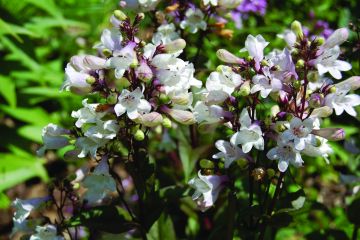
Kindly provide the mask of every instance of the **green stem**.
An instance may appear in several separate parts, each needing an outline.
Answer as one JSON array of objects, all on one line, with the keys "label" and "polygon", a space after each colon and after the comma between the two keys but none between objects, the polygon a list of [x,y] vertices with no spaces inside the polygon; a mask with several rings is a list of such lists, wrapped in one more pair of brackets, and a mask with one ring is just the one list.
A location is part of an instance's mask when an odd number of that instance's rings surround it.
[{"label": "green stem", "polygon": [[228,199],[229,197],[228,204],[228,216],[227,218],[229,222],[227,224],[227,231],[226,238],[227,240],[231,240],[233,239],[234,231],[234,226],[236,214],[236,194],[232,190],[229,192]]},{"label": "green stem", "polygon": [[[269,207],[267,210],[267,215],[270,217],[275,207],[275,205],[279,195],[282,188],[282,184],[285,173],[286,172],[281,172],[279,177],[278,180],[274,195]],[[260,234],[258,240],[262,240],[264,239],[267,225],[267,221],[265,218],[262,223],[260,227]]]}]

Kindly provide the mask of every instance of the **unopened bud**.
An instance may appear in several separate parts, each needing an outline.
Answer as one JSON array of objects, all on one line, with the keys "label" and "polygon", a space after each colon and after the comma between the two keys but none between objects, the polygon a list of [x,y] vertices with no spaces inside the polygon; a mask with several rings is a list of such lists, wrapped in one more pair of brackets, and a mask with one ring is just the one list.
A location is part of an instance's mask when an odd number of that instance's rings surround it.
[{"label": "unopened bud", "polygon": [[311,82],[317,82],[319,78],[319,75],[317,71],[310,71],[307,75],[307,79]]},{"label": "unopened bud", "polygon": [[126,14],[120,10],[115,10],[113,14],[114,14],[115,17],[119,20],[124,21],[128,18]]},{"label": "unopened bud", "polygon": [[323,105],[324,100],[324,96],[323,94],[313,93],[315,94],[311,94],[309,102],[309,106],[312,108],[317,108]]},{"label": "unopened bud", "polygon": [[86,82],[91,85],[95,83],[96,81],[95,77],[89,75],[86,79]]},{"label": "unopened bud", "polygon": [[130,68],[134,68],[138,67],[138,63],[139,64],[137,60],[138,59],[134,59],[134,61],[130,64]]},{"label": "unopened bud", "polygon": [[241,168],[239,169],[243,169],[247,168],[248,164],[248,160],[244,158],[239,158],[241,159],[236,160],[236,164]]},{"label": "unopened bud", "polygon": [[269,179],[270,179],[275,176],[275,170],[271,168],[270,168],[266,170],[266,173]]},{"label": "unopened bud", "polygon": [[146,60],[142,60],[139,66],[136,70],[135,72],[137,77],[142,81],[145,82],[147,82],[153,78],[153,74],[152,70],[147,63]]},{"label": "unopened bud", "polygon": [[335,93],[336,91],[336,87],[334,86],[332,86],[329,90],[330,93]]},{"label": "unopened bud", "polygon": [[300,59],[299,59],[296,64],[296,67],[299,68],[303,68],[305,64],[304,60]]},{"label": "unopened bud", "polygon": [[163,120],[162,125],[166,128],[170,129],[172,127],[172,123],[170,119],[165,117],[164,119],[163,117]]},{"label": "unopened bud", "polygon": [[139,42],[139,46],[141,47],[144,47],[146,44],[146,42],[142,40]]},{"label": "unopened bud", "polygon": [[161,104],[165,104],[169,103],[170,99],[168,95],[167,94],[161,93],[159,96],[160,105]]},{"label": "unopened bud", "polygon": [[137,141],[143,141],[145,137],[144,132],[142,130],[138,129],[134,134],[134,139]]},{"label": "unopened bud", "polygon": [[276,127],[276,131],[280,133],[285,131],[287,129],[283,122],[276,122],[275,127]]},{"label": "unopened bud", "polygon": [[323,129],[312,130],[312,134],[325,138],[331,141],[339,141],[345,139],[345,134],[344,129],[340,128],[321,128]]},{"label": "unopened bud", "polygon": [[102,51],[103,55],[106,57],[110,57],[112,55],[112,51],[106,48],[105,47]]},{"label": "unopened bud", "polygon": [[150,113],[141,115],[140,120],[142,124],[148,127],[154,127],[159,125],[163,122],[163,118],[162,115],[156,112],[152,112]]},{"label": "unopened bud", "polygon": [[136,19],[140,20],[139,21],[144,19],[145,18],[145,14],[143,13],[138,13],[136,17]]},{"label": "unopened bud", "polygon": [[250,81],[245,81],[241,86],[239,90],[239,94],[242,96],[248,96],[250,93]]},{"label": "unopened bud", "polygon": [[264,59],[261,61],[261,65],[265,66],[269,66],[269,64],[267,60]]},{"label": "unopened bud", "polygon": [[316,40],[316,44],[319,46],[323,45],[325,42],[325,38],[323,37],[317,37]]},{"label": "unopened bud", "polygon": [[303,38],[303,34],[302,27],[301,23],[298,21],[296,20],[292,22],[291,26],[291,30],[294,32],[297,37]]},{"label": "unopened bud", "polygon": [[206,169],[213,169],[214,167],[214,162],[206,159],[201,159],[199,164],[201,168]]},{"label": "unopened bud", "polygon": [[118,89],[121,89],[129,87],[131,84],[129,80],[127,78],[123,77],[119,79],[117,79],[115,80],[115,84]]},{"label": "unopened bud", "polygon": [[196,121],[193,113],[189,111],[182,110],[176,109],[168,109],[166,112],[176,121],[185,125],[191,125],[195,123]]},{"label": "unopened bud", "polygon": [[76,182],[72,184],[73,189],[76,190],[80,188],[80,183]]},{"label": "unopened bud", "polygon": [[219,49],[216,53],[217,57],[222,61],[228,63],[240,64],[244,63],[244,60],[236,56],[228,51],[224,49]]},{"label": "unopened bud", "polygon": [[186,46],[186,41],[183,39],[177,39],[175,40],[170,42],[164,45],[164,48],[165,52],[170,53],[179,52],[177,51],[183,50]]},{"label": "unopened bud", "polygon": [[296,89],[300,89],[301,85],[301,81],[299,80],[297,80],[293,82],[293,87]]},{"label": "unopened bud", "polygon": [[105,64],[106,60],[102,58],[94,56],[88,55],[86,56],[85,56],[83,60],[84,64],[84,65],[93,70],[96,70],[105,68]]},{"label": "unopened bud", "polygon": [[113,105],[117,103],[118,99],[118,94],[114,92],[115,93],[110,93],[107,98],[106,100],[108,104],[109,104]]}]

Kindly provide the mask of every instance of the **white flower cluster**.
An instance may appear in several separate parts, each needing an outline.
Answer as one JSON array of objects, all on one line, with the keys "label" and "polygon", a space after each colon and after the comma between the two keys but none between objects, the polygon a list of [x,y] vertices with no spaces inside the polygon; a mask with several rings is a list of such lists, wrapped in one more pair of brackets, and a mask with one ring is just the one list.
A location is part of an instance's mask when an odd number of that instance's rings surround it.
[{"label": "white flower cluster", "polygon": [[[342,78],[341,71],[351,70],[351,64],[338,59],[340,52],[340,44],[347,40],[348,33],[347,29],[338,29],[325,41],[320,40],[309,41],[303,36],[299,22],[295,22],[292,27],[292,31],[288,30],[283,36],[289,46],[281,51],[275,50],[264,56],[264,49],[270,44],[260,35],[247,37],[243,51],[247,51],[250,56],[245,59],[239,58],[226,50],[222,49],[217,52],[218,58],[228,64],[219,66],[216,72],[212,72],[206,81],[205,88],[200,93],[200,99],[193,108],[194,115],[198,123],[209,126],[222,123],[234,132],[229,141],[219,140],[215,145],[221,152],[213,155],[213,159],[222,159],[224,163],[224,170],[228,169],[234,161],[242,159],[248,161],[253,161],[250,156],[251,151],[266,151],[267,158],[271,160],[278,160],[278,171],[285,172],[290,164],[298,168],[303,165],[302,155],[313,157],[320,156],[326,158],[333,152],[327,141],[335,141],[345,139],[344,130],[339,128],[321,128],[322,119],[330,116],[334,109],[337,116],[345,111],[352,116],[356,116],[355,106],[360,105],[360,96],[348,92],[360,88],[360,77],[356,76],[335,84],[323,75],[328,72],[333,78],[338,79]],[[219,190],[220,180],[220,174],[203,176],[199,173],[199,177],[192,179],[189,184],[196,189],[193,199],[199,204],[201,210],[208,209],[214,202]],[[258,119],[257,116],[264,116],[262,103],[273,103],[270,109],[272,116],[265,119]],[[272,148],[266,150],[269,140],[277,144]],[[206,3],[216,4],[217,1],[203,1]],[[210,184],[208,179],[217,179]]]}]

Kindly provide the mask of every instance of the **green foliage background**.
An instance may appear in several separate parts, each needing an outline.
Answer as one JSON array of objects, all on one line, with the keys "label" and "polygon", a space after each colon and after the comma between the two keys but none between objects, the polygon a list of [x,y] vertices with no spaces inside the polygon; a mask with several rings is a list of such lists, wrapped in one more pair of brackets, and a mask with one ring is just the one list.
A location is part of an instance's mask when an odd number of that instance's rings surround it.
[{"label": "green foliage background", "polygon": [[[77,1],[73,0],[24,0],[18,1],[0,0],[0,155],[0,201],[1,215],[6,213],[11,200],[7,196],[7,191],[17,185],[35,178],[45,182],[66,172],[66,164],[62,158],[63,151],[56,152],[55,161],[61,162],[53,172],[49,159],[37,158],[35,152],[41,142],[41,129],[50,122],[70,128],[73,124],[70,112],[81,107],[81,97],[65,92],[60,93],[59,90],[64,78],[64,68],[71,56],[81,53],[94,53],[92,47],[99,39],[102,29],[109,26],[108,20],[112,12],[117,7],[118,1],[102,0]],[[347,212],[359,211],[359,194],[355,195],[350,192],[353,186],[359,185],[360,169],[360,158],[357,152],[352,153],[344,148],[344,142],[332,144],[335,151],[328,166],[322,159],[305,159],[306,169],[292,171],[292,179],[287,179],[290,183],[285,191],[289,192],[289,196],[303,187],[307,199],[305,205],[300,209],[296,209],[296,201],[292,209],[278,216],[278,220],[274,221],[273,228],[285,227],[276,232],[276,239],[317,239],[347,239],[351,237],[355,225],[360,225],[359,216],[347,216]],[[315,13],[316,18],[330,22],[332,28],[347,26],[349,22],[359,25],[356,21],[359,16],[360,5],[357,0],[338,0],[310,1],[300,0],[278,1],[271,0],[268,4],[266,17],[251,15],[244,22],[244,28],[235,31],[233,40],[222,39],[212,34],[203,42],[204,49],[199,61],[204,63],[202,67],[213,71],[219,63],[215,56],[216,49],[225,48],[232,52],[236,52],[243,47],[244,40],[248,34],[262,34],[266,40],[271,42],[269,49],[274,47],[283,48],[285,43],[275,36],[288,27],[293,20],[299,20],[305,25],[313,25],[308,17],[310,10]],[[167,231],[163,229],[173,229],[172,222],[181,221],[175,218],[187,219],[182,237],[194,238],[211,234],[211,239],[219,239],[222,233],[222,223],[226,222],[226,212],[222,209],[204,214],[196,212],[190,198],[184,196],[170,212],[172,219],[162,214],[150,235],[155,239],[160,239],[161,234],[176,234],[171,230]],[[186,133],[179,135],[173,139],[180,142],[179,147],[182,169],[174,171],[171,167],[162,169],[165,173],[162,177],[172,183],[187,181],[195,172],[196,160],[211,148],[216,136],[209,134],[204,137],[205,148],[192,149],[186,139]],[[359,119],[346,116],[340,118],[334,117],[323,125],[343,127],[347,134],[347,140],[353,139],[359,147]],[[359,50],[354,49],[359,40],[354,32],[345,46],[346,50],[345,59],[352,62],[353,68],[347,75],[360,75]],[[197,50],[191,43],[196,44],[198,36],[193,36],[188,45],[187,55],[191,57]],[[204,223],[208,217],[215,218],[215,231],[207,229]],[[340,178],[340,173],[358,180],[345,184]],[[246,187],[240,178],[238,185],[239,189]],[[206,80],[206,74],[198,74],[199,79]],[[148,21],[144,29],[151,28],[152,21]],[[256,211],[256,209],[245,209],[243,215],[246,216],[246,211]],[[161,146],[165,149],[173,149],[175,146]],[[289,199],[283,199],[284,206],[289,203]],[[289,218],[295,221],[290,223]]]}]

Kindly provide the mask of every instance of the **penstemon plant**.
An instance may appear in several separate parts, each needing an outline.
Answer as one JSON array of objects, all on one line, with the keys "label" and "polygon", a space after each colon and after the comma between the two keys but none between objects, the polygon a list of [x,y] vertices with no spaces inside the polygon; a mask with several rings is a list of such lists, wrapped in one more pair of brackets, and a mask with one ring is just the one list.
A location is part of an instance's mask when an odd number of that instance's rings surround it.
[{"label": "penstemon plant", "polygon": [[[17,199],[12,203],[15,209],[13,234],[23,232],[31,239],[97,239],[101,233],[127,233],[122,238],[176,239],[175,235],[155,235],[159,224],[168,222],[167,216],[173,204],[190,195],[200,211],[225,208],[225,238],[264,239],[268,234],[268,225],[290,212],[298,211],[304,204],[304,192],[300,190],[293,194],[292,207],[275,212],[285,183],[292,180],[291,168],[306,167],[306,160],[321,156],[328,162],[328,157],[333,151],[328,141],[344,140],[345,132],[340,128],[322,128],[322,122],[332,114],[340,115],[345,112],[356,117],[355,106],[360,105],[360,97],[352,92],[360,87],[360,77],[354,76],[342,81],[342,72],[351,70],[351,64],[339,59],[341,52],[340,45],[348,39],[349,31],[344,27],[319,36],[304,33],[300,22],[294,21],[290,29],[278,35],[288,44],[283,50],[269,49],[269,43],[260,35],[248,35],[241,50],[247,54],[242,57],[220,48],[215,54],[222,63],[210,75],[200,62],[201,42],[212,34],[226,38],[232,37],[232,31],[226,28],[225,17],[240,20],[241,14],[252,12],[265,14],[266,0],[253,7],[250,1],[225,0],[173,1],[169,4],[156,0],[120,2],[121,10],[115,10],[110,19],[111,28],[103,30],[99,43],[94,46],[97,55],[74,55],[64,69],[66,77],[61,90],[84,96],[82,107],[70,115],[76,121],[70,130],[50,123],[43,130],[43,145],[37,152],[43,156],[48,150],[67,149],[64,158],[82,163],[76,173],[54,181],[49,188],[49,197],[24,200]],[[204,150],[190,157],[200,166],[193,179],[185,179],[174,187],[162,184],[167,165],[155,159],[163,145],[170,145],[182,137],[191,139],[191,148]],[[131,7],[147,13],[158,26],[148,43],[141,39],[141,30],[146,18],[144,13],[124,14]],[[208,146],[202,146],[201,136],[214,131],[219,132],[212,145],[219,151],[209,150]],[[52,219],[43,213],[50,208],[54,208],[57,216]],[[188,53],[189,43],[199,47],[195,52]],[[170,158],[178,159],[176,151],[170,153]],[[240,185],[238,179],[246,179],[246,186]],[[169,132],[180,135],[171,140]],[[218,239],[220,235],[213,234],[211,239]],[[180,157],[185,158],[180,146]],[[200,75],[205,81],[195,78]],[[163,11],[154,11],[163,7]]]}]

